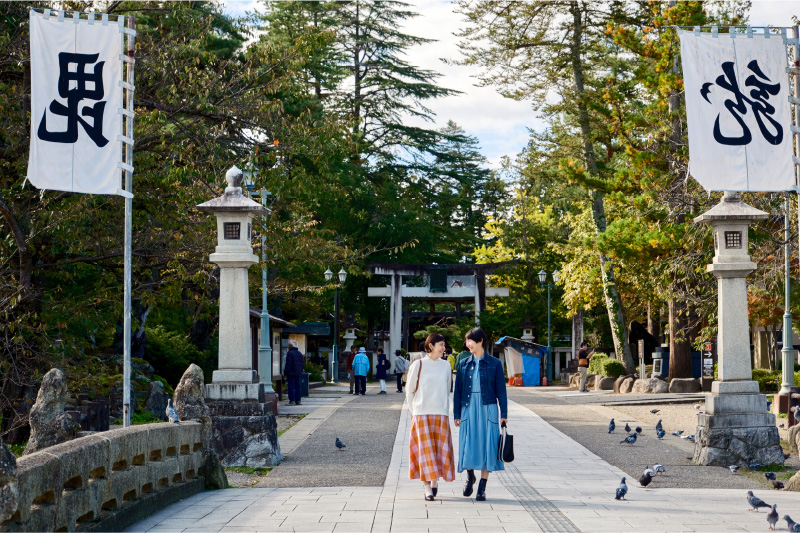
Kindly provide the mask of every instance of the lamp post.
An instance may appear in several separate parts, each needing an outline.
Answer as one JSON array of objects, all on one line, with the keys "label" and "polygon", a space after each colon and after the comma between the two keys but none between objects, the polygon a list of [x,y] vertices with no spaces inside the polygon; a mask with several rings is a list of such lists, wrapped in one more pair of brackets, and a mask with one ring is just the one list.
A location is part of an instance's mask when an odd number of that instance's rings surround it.
[{"label": "lamp post", "polygon": [[[264,392],[270,394],[275,392],[272,386],[272,360],[271,333],[269,325],[269,315],[267,309],[268,294],[267,289],[267,273],[265,247],[265,231],[262,230],[261,235],[262,286],[262,307],[260,317],[260,339],[258,353],[259,382],[263,385]],[[266,191],[263,186],[260,191],[255,191],[255,183],[258,169],[251,166],[244,173],[244,182],[251,198],[260,197],[262,206],[266,207],[267,197],[272,194]],[[266,226],[266,212],[262,217],[262,221]]]},{"label": "lamp post", "polygon": [[[335,287],[334,304],[335,311],[334,324],[333,359],[331,369],[331,383],[338,383],[338,324],[339,308],[338,291],[341,285],[342,287],[347,277],[347,272],[342,268],[338,274],[338,282]],[[334,274],[329,267],[324,274],[326,282],[330,282],[333,278]]]},{"label": "lamp post", "polygon": [[[547,375],[548,383],[552,383],[554,378],[554,367],[552,358],[551,335],[551,308],[550,289],[554,286],[553,284],[545,283],[547,279],[547,273],[543,268],[538,274],[540,284],[547,287],[547,318],[548,316],[547,337],[548,341],[547,348]],[[552,274],[553,282],[557,284],[561,276],[557,269]]]}]

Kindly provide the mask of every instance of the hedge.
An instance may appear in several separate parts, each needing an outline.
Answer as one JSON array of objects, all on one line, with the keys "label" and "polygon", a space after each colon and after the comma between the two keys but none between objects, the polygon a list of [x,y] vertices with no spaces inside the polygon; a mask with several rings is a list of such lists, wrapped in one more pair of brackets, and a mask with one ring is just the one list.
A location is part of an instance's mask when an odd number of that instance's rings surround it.
[{"label": "hedge", "polygon": [[625,374],[625,368],[622,362],[609,357],[606,353],[597,353],[593,354],[589,361],[588,373],[601,375],[615,378]]}]

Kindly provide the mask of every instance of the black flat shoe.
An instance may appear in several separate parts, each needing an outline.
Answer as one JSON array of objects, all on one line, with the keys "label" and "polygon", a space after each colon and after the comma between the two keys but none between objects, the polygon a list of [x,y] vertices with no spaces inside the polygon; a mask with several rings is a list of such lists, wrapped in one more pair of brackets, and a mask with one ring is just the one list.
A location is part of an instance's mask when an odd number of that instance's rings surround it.
[{"label": "black flat shoe", "polygon": [[438,487],[432,487],[432,493],[434,497],[436,497],[438,493]]},{"label": "black flat shoe", "polygon": [[473,470],[467,470],[468,478],[463,491],[463,497],[470,497],[473,492],[473,486],[476,480]]},{"label": "black flat shoe", "polygon": [[482,478],[479,482],[478,488],[476,496],[476,501],[484,501],[486,500],[485,491],[486,485],[488,480]]}]

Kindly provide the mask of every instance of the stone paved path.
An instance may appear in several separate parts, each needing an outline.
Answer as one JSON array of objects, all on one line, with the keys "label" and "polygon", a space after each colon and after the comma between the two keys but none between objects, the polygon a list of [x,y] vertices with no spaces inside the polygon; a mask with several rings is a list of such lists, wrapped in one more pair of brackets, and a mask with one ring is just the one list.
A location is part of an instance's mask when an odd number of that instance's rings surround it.
[{"label": "stone paved path", "polygon": [[[661,488],[658,479],[646,490],[630,479],[627,501],[614,501],[613,492],[624,472],[608,462],[519,403],[509,403],[510,430],[515,439],[515,462],[502,474],[492,474],[487,490],[488,502],[478,502],[460,495],[463,480],[459,474],[456,483],[441,483],[437,501],[425,502],[420,482],[407,479],[407,446],[410,417],[404,406],[391,433],[391,456],[384,482],[376,486],[334,486],[328,487],[231,489],[200,494],[172,506],[129,529],[129,531],[246,532],[254,531],[375,532],[483,532],[577,531],[592,532],[621,531],[766,531],[766,513],[748,512],[744,489]],[[760,489],[755,494],[770,503],[777,503],[779,513],[800,516],[800,499],[797,494]],[[370,396],[356,399],[340,408],[362,413],[372,412],[369,406],[348,407]],[[388,415],[392,416],[394,400],[387,395]],[[367,438],[348,445],[358,451]],[[336,416],[334,412],[319,428],[323,429]],[[458,431],[453,427],[455,444]]]}]

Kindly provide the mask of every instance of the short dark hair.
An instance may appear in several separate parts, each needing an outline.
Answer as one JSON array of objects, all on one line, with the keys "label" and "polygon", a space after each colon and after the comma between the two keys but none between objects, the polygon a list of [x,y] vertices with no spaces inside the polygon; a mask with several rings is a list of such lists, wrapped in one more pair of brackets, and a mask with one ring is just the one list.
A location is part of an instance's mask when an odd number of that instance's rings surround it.
[{"label": "short dark hair", "polygon": [[432,333],[425,339],[424,344],[424,351],[430,353],[434,345],[445,340],[444,336],[438,333]]},{"label": "short dark hair", "polygon": [[585,340],[581,342],[580,346],[581,348],[584,347],[588,347],[588,342]]},{"label": "short dark hair", "polygon": [[485,351],[488,343],[487,337],[484,331],[479,327],[475,327],[468,331],[465,336],[465,340],[471,340],[477,343],[481,342]]},{"label": "short dark hair", "polygon": [[377,353],[383,353],[383,349],[381,347],[377,347],[376,350]]}]

